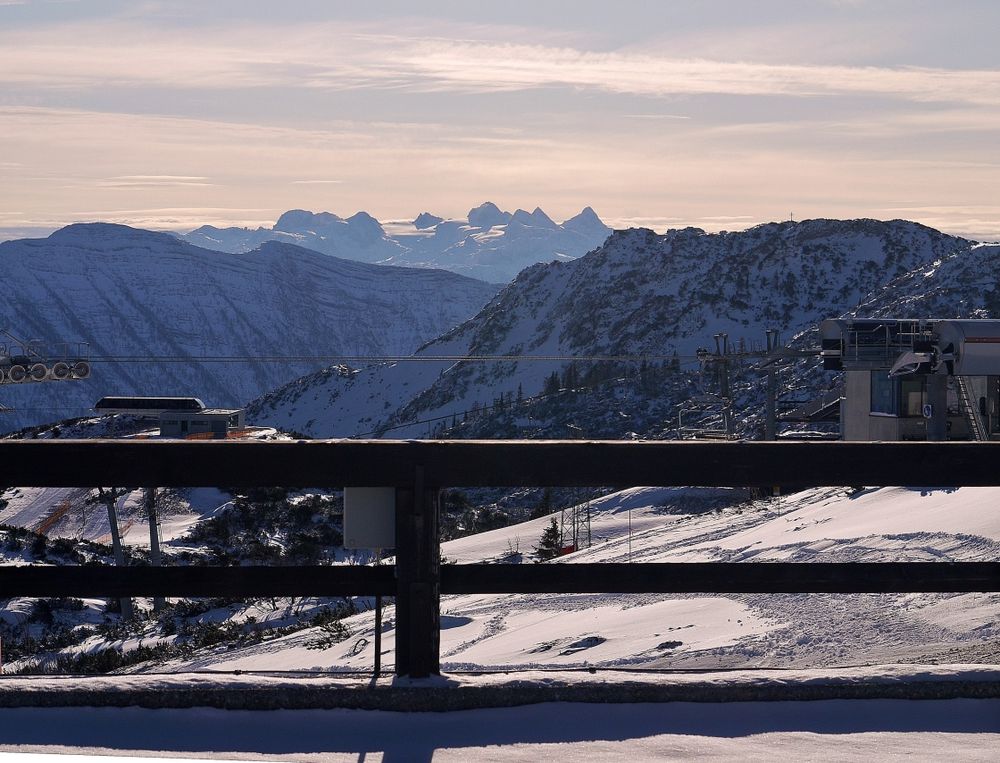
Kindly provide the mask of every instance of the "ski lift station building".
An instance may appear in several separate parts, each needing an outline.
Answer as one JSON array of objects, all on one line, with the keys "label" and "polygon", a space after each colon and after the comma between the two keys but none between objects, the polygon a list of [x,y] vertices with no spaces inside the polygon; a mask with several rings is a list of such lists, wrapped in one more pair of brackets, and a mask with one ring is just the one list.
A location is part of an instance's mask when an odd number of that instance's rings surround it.
[{"label": "ski lift station building", "polygon": [[176,437],[181,438],[200,434],[205,435],[210,434],[214,438],[225,439],[229,430],[244,428],[244,411],[240,409],[225,409],[207,408],[201,411],[193,412],[171,412],[161,414],[159,418],[160,435],[164,437]]},{"label": "ski lift station building", "polygon": [[245,424],[245,412],[241,409],[206,408],[200,399],[191,397],[104,397],[95,404],[95,410],[103,414],[114,413],[125,414],[159,420],[160,436],[181,438],[197,435],[209,435],[215,438],[226,438],[228,431],[243,428]]},{"label": "ski lift station building", "polygon": [[822,342],[821,355],[826,370],[844,370],[844,390],[841,400],[841,434],[844,440],[865,441],[929,440],[1000,440],[1000,320],[898,319],[837,319],[823,321],[820,326]]}]

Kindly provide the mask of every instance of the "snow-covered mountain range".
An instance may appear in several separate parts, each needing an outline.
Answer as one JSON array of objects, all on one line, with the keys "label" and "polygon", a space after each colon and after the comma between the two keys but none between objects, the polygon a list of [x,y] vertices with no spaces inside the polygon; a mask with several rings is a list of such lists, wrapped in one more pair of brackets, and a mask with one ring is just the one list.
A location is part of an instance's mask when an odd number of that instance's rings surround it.
[{"label": "snow-covered mountain range", "polygon": [[206,225],[180,237],[187,241],[204,248],[233,253],[249,252],[269,240],[298,245],[333,256],[370,263],[384,262],[403,253],[404,249],[387,236],[380,223],[363,211],[345,219],[328,212],[313,213],[305,210],[291,210],[281,215],[272,228],[261,227],[254,229],[234,227],[222,228]]},{"label": "snow-covered mountain range", "polygon": [[[0,426],[7,430],[81,414],[105,394],[194,395],[215,406],[240,405],[278,385],[324,365],[323,361],[293,360],[266,362],[254,358],[329,355],[405,355],[474,314],[496,291],[496,286],[441,270],[385,267],[332,257],[283,242],[266,242],[252,252],[231,254],[203,249],[169,235],[107,224],[72,225],[44,238],[0,243],[0,266],[4,275],[5,297],[0,308],[0,325],[25,340],[89,342],[91,356],[173,358],[169,361],[127,362],[96,362],[89,380],[41,384],[4,384],[0,389],[0,403],[18,410],[0,417]],[[197,356],[247,357],[247,362],[199,363]]]},{"label": "snow-covered mountain range", "polygon": [[[443,421],[451,425],[502,400],[518,400],[540,394],[555,371],[566,388],[566,357],[644,357],[655,368],[691,366],[696,348],[711,345],[714,333],[727,332],[731,341],[763,339],[766,328],[780,329],[785,338],[808,329],[821,320],[853,311],[948,317],[996,315],[998,245],[980,245],[910,222],[814,220],[766,224],[738,233],[707,234],[699,229],[674,230],[662,235],[639,229],[615,232],[602,247],[574,261],[533,266],[524,271],[472,319],[420,349],[418,359],[444,355],[521,355],[557,358],[543,361],[465,362],[418,362],[365,368],[351,373],[315,375],[294,382],[254,403],[251,410],[256,421],[321,436],[391,432],[393,437],[424,436]],[[688,381],[673,385],[669,380],[649,390],[632,387],[597,407],[619,409],[617,431],[601,428],[601,436],[650,431],[647,424],[635,423],[635,412],[667,397],[691,395]],[[614,376],[614,362],[586,360],[577,363],[579,377],[603,363]],[[628,374],[630,364],[618,364],[617,374]],[[500,404],[501,411],[509,421],[509,408]],[[520,418],[534,416],[529,407]]]},{"label": "snow-covered mountain range", "polygon": [[272,228],[222,228],[203,226],[183,236],[185,240],[203,247],[235,253],[249,251],[270,240],[296,244],[339,257],[374,263],[446,269],[494,283],[506,283],[524,268],[536,263],[573,259],[600,245],[612,232],[589,207],[559,225],[538,207],[532,213],[520,209],[512,213],[503,211],[489,201],[469,211],[466,219],[446,219],[424,212],[411,221],[395,221],[382,224],[363,211],[345,219],[328,212],[315,213],[294,209],[283,214]]}]

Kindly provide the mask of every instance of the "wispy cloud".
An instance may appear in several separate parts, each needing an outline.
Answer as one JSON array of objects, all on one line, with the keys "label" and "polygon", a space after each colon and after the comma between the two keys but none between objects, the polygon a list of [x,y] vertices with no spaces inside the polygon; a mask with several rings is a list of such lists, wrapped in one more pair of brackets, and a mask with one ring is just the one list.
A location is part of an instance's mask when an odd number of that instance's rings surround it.
[{"label": "wispy cloud", "polygon": [[228,89],[271,87],[321,88],[335,90],[372,89],[477,92],[489,92],[561,87],[654,97],[697,94],[778,95],[807,98],[843,94],[883,96],[920,102],[953,102],[1000,105],[1000,71],[993,69],[804,65],[718,60],[628,52],[599,52],[543,45],[501,44],[486,41],[362,34],[349,25],[330,25],[156,30],[120,24],[84,25],[30,32],[0,33],[0,82],[54,88],[154,85],[167,88]]},{"label": "wispy cloud", "polygon": [[666,114],[657,114],[629,114],[621,115],[625,118],[631,119],[654,120],[689,120],[692,118],[688,115]]},{"label": "wispy cloud", "polygon": [[698,59],[679,59],[650,55],[632,55],[625,53],[601,53],[537,46],[431,41],[423,42],[397,56],[396,61],[440,87],[463,87],[479,90],[497,90],[554,86],[586,87],[621,93],[655,96],[694,94],[771,95],[810,97],[835,94],[862,94],[888,96],[918,101],[954,101],[993,105],[1000,104],[1000,70],[952,70],[918,67],[900,68],[769,64]]},{"label": "wispy cloud", "polygon": [[208,182],[208,177],[198,176],[152,175],[125,175],[98,180],[97,185],[107,188],[133,189],[137,188],[202,187],[211,187],[217,184]]},{"label": "wispy cloud", "polygon": [[308,179],[304,180],[296,180],[290,181],[292,185],[338,185],[343,183],[343,180],[335,179]]}]

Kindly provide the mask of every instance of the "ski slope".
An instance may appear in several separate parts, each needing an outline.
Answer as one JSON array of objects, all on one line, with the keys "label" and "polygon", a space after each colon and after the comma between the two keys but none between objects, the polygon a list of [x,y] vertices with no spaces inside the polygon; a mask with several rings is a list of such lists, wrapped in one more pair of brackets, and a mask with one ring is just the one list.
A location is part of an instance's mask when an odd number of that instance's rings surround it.
[{"label": "ski slope", "polygon": [[[464,595],[443,597],[441,647],[442,670],[519,669],[559,667],[652,668],[804,667],[932,661],[999,662],[1000,653],[1000,594],[758,595],[685,595],[590,594],[586,595]],[[692,561],[956,561],[995,560],[1000,554],[1000,488],[885,488],[854,491],[841,488],[813,489],[785,497],[751,501],[738,489],[632,488],[589,503],[591,545],[550,563]],[[171,669],[267,670],[368,670],[373,664],[374,619],[368,610],[345,620],[351,637],[325,650],[316,649],[314,628],[244,649],[219,651],[168,664]],[[526,564],[550,517],[442,544],[445,560],[466,563],[520,559]],[[383,665],[392,665],[394,610],[388,606],[383,625]],[[306,611],[317,603],[307,600],[297,603]]]}]

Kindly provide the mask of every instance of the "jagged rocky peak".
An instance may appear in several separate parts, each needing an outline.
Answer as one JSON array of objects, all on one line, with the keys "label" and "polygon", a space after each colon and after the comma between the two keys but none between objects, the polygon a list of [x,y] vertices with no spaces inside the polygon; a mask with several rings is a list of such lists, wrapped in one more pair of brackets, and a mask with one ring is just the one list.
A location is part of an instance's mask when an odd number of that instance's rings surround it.
[{"label": "jagged rocky peak", "polygon": [[538,227],[542,227],[554,229],[559,227],[541,208],[536,206],[531,215],[532,224]]},{"label": "jagged rocky peak", "polygon": [[443,222],[443,218],[432,214],[428,212],[423,212],[414,219],[413,224],[416,228],[421,230],[433,227],[442,222]]},{"label": "jagged rocky peak", "polygon": [[507,224],[511,219],[511,213],[500,210],[494,203],[487,201],[479,206],[470,210],[468,214],[468,222],[474,227],[486,229],[490,228],[494,226]]},{"label": "jagged rocky peak", "polygon": [[360,212],[345,219],[335,214],[294,209],[284,213],[273,227],[249,228],[204,226],[178,237],[196,245],[220,251],[243,253],[255,250],[265,241],[278,240],[306,247],[332,256],[385,265],[440,268],[494,283],[511,281],[522,269],[538,262],[569,261],[601,245],[611,232],[589,207],[562,225],[556,223],[537,206],[532,212],[518,210],[516,224],[510,225],[515,216],[488,201],[468,211],[468,223],[462,219],[446,219],[426,211],[419,214],[411,224],[400,225],[397,220],[385,226],[367,212]]},{"label": "jagged rocky peak", "polygon": [[562,223],[562,227],[566,229],[571,230],[587,235],[597,235],[601,233],[608,234],[611,232],[611,228],[604,223],[590,206],[587,206],[578,214],[566,220]]},{"label": "jagged rocky peak", "polygon": [[532,227],[552,229],[558,229],[559,227],[545,212],[538,207],[531,212],[521,209],[516,210],[511,219],[511,223]]}]

